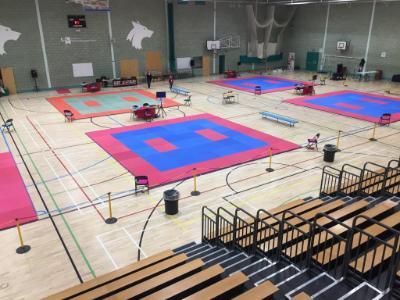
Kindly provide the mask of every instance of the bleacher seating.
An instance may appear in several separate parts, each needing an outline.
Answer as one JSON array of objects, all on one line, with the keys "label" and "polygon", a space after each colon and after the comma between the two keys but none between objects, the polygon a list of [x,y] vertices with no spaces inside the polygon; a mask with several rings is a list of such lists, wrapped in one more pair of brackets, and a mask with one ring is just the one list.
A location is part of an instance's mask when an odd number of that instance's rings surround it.
[{"label": "bleacher seating", "polygon": [[[295,200],[267,211],[261,209],[254,215],[240,208],[232,210],[221,207],[215,211],[204,206],[202,212],[202,244],[191,243],[175,249],[162,252],[49,297],[48,299],[216,299],[360,299],[364,300],[385,297],[390,300],[400,294],[400,231],[400,207],[399,188],[400,184],[399,161],[390,161],[386,167],[375,165],[376,169],[372,170],[371,163],[366,164],[359,174],[352,173],[350,184],[340,185],[341,179],[332,181],[332,186],[323,186],[329,170],[325,169],[321,184],[321,195],[316,198]],[[339,170],[342,176],[348,175],[349,169],[349,165]],[[334,191],[329,195],[325,195],[326,187]],[[358,185],[357,189],[348,187]]]}]

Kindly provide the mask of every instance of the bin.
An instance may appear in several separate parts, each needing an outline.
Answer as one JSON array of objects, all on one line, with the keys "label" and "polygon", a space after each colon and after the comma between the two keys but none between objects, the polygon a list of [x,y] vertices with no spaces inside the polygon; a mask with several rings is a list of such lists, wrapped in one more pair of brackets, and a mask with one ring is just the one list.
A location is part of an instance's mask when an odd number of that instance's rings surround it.
[{"label": "bin", "polygon": [[178,213],[178,207],[179,193],[177,190],[171,189],[172,190],[168,190],[164,191],[165,212],[168,215],[174,215]]},{"label": "bin", "polygon": [[324,155],[323,160],[326,162],[334,162],[335,154],[337,151],[337,149],[335,145],[330,144],[326,144],[324,147],[323,152],[324,150]]}]

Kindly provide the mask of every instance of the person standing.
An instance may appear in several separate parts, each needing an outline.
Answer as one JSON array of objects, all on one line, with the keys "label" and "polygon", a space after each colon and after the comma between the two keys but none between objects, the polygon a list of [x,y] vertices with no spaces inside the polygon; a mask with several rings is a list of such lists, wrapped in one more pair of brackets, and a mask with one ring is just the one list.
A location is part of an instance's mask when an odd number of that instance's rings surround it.
[{"label": "person standing", "polygon": [[152,80],[153,78],[152,74],[148,71],[146,74],[146,80],[148,88],[150,89]]},{"label": "person standing", "polygon": [[168,79],[169,83],[169,85],[170,91],[172,89],[174,81],[173,75],[171,74],[170,74]]}]

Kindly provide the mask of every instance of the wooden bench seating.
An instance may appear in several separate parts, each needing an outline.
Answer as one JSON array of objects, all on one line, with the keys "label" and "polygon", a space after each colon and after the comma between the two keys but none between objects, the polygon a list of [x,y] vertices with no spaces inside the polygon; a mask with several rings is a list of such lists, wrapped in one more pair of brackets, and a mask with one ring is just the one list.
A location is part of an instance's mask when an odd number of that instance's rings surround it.
[{"label": "wooden bench seating", "polygon": [[304,292],[302,292],[298,294],[291,298],[293,300],[311,300],[311,297],[307,294]]},{"label": "wooden bench seating", "polygon": [[123,290],[117,293],[105,298],[106,299],[113,299],[117,300],[122,299],[141,298],[153,290],[157,289],[157,287],[164,287],[169,284],[178,281],[186,276],[188,276],[192,273],[200,270],[204,266],[204,262],[200,259],[197,259],[177,267],[176,267],[169,271],[163,273],[159,275],[153,277],[139,284]]},{"label": "wooden bench seating", "polygon": [[[312,257],[321,264],[324,265],[342,256],[345,252],[345,247],[346,243],[342,241],[337,243],[331,247],[319,252]],[[400,212],[396,212],[379,222],[389,227],[393,227],[400,224]],[[386,230],[385,228],[377,224],[374,224],[364,229],[365,232],[373,236],[377,236],[385,232]],[[362,235],[360,240],[360,233],[356,233],[354,236],[352,245],[351,246],[351,250],[355,249],[363,244],[368,241],[367,235]]]},{"label": "wooden bench seating", "polygon": [[44,299],[51,300],[62,299],[71,297],[79,294],[85,291],[88,291],[98,286],[103,285],[112,281],[133,273],[155,264],[173,256],[174,252],[171,250],[167,250],[152,256],[146,258],[142,260],[131,264],[122,268],[100,276],[73,287],[72,287],[61,292],[53,295]]},{"label": "wooden bench seating", "polygon": [[162,289],[142,299],[151,300],[168,299],[172,297],[179,297],[184,293],[201,285],[208,282],[213,279],[217,278],[223,274],[224,270],[220,265],[214,265],[202,271],[180,281],[176,283]]},{"label": "wooden bench seating", "polygon": [[232,299],[235,300],[249,300],[247,299],[255,300],[270,299],[275,293],[279,291],[279,290],[273,283],[269,281],[266,281],[261,284],[236,297]]},{"label": "wooden bench seating", "polygon": [[73,299],[94,299],[108,294],[121,288],[128,287],[152,277],[167,271],[183,264],[187,261],[188,257],[184,254],[180,254],[173,257],[160,262],[156,264],[124,277],[118,279],[106,285],[101,286],[88,292],[84,293]]},{"label": "wooden bench seating", "polygon": [[[392,257],[395,253],[399,252],[400,246],[398,243],[397,248],[394,252],[393,248],[390,248],[382,244],[378,245],[380,246],[374,248],[374,249],[370,250],[365,254],[359,257],[348,265],[352,266],[351,267],[361,273],[365,273]],[[395,242],[395,238],[392,238],[387,241],[387,244],[393,247]]]},{"label": "wooden bench seating", "polygon": [[[359,214],[367,217],[372,218],[379,216],[383,213],[388,211],[397,205],[397,203],[390,200],[386,200],[372,208],[365,211]],[[289,257],[293,258],[307,251],[309,238],[286,249],[285,252]],[[348,227],[351,227],[355,217],[351,217],[342,223],[347,226],[345,226],[338,224],[329,228],[329,231],[337,235],[345,234],[348,230]],[[333,238],[332,234],[328,233],[327,230],[319,233],[315,234],[312,248],[316,247],[328,241]],[[364,219],[359,219],[358,226],[367,221]],[[320,222],[321,219],[327,219],[323,217],[317,220],[317,224],[324,226]]]},{"label": "wooden bench seating", "polygon": [[206,288],[201,290],[194,294],[184,299],[191,300],[200,300],[213,299],[226,293],[234,289],[244,285],[248,280],[247,276],[241,272],[237,272],[232,275]]}]

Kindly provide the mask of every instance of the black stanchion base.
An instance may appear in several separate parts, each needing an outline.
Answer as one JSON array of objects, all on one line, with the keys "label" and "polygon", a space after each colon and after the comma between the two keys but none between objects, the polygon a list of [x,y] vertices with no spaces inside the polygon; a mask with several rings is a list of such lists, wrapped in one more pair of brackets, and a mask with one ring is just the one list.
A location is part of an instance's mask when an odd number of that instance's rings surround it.
[{"label": "black stanchion base", "polygon": [[201,194],[200,191],[192,191],[191,194],[193,196],[197,196]]},{"label": "black stanchion base", "polygon": [[269,172],[273,172],[275,170],[272,168],[267,168],[266,171]]},{"label": "black stanchion base", "polygon": [[31,248],[29,245],[24,245],[22,246],[17,248],[16,251],[17,254],[23,254],[29,252]]},{"label": "black stanchion base", "polygon": [[378,140],[374,138],[370,138],[369,141],[376,141]]},{"label": "black stanchion base", "polygon": [[117,222],[117,218],[113,217],[109,218],[108,217],[105,221],[106,224],[113,224]]}]

